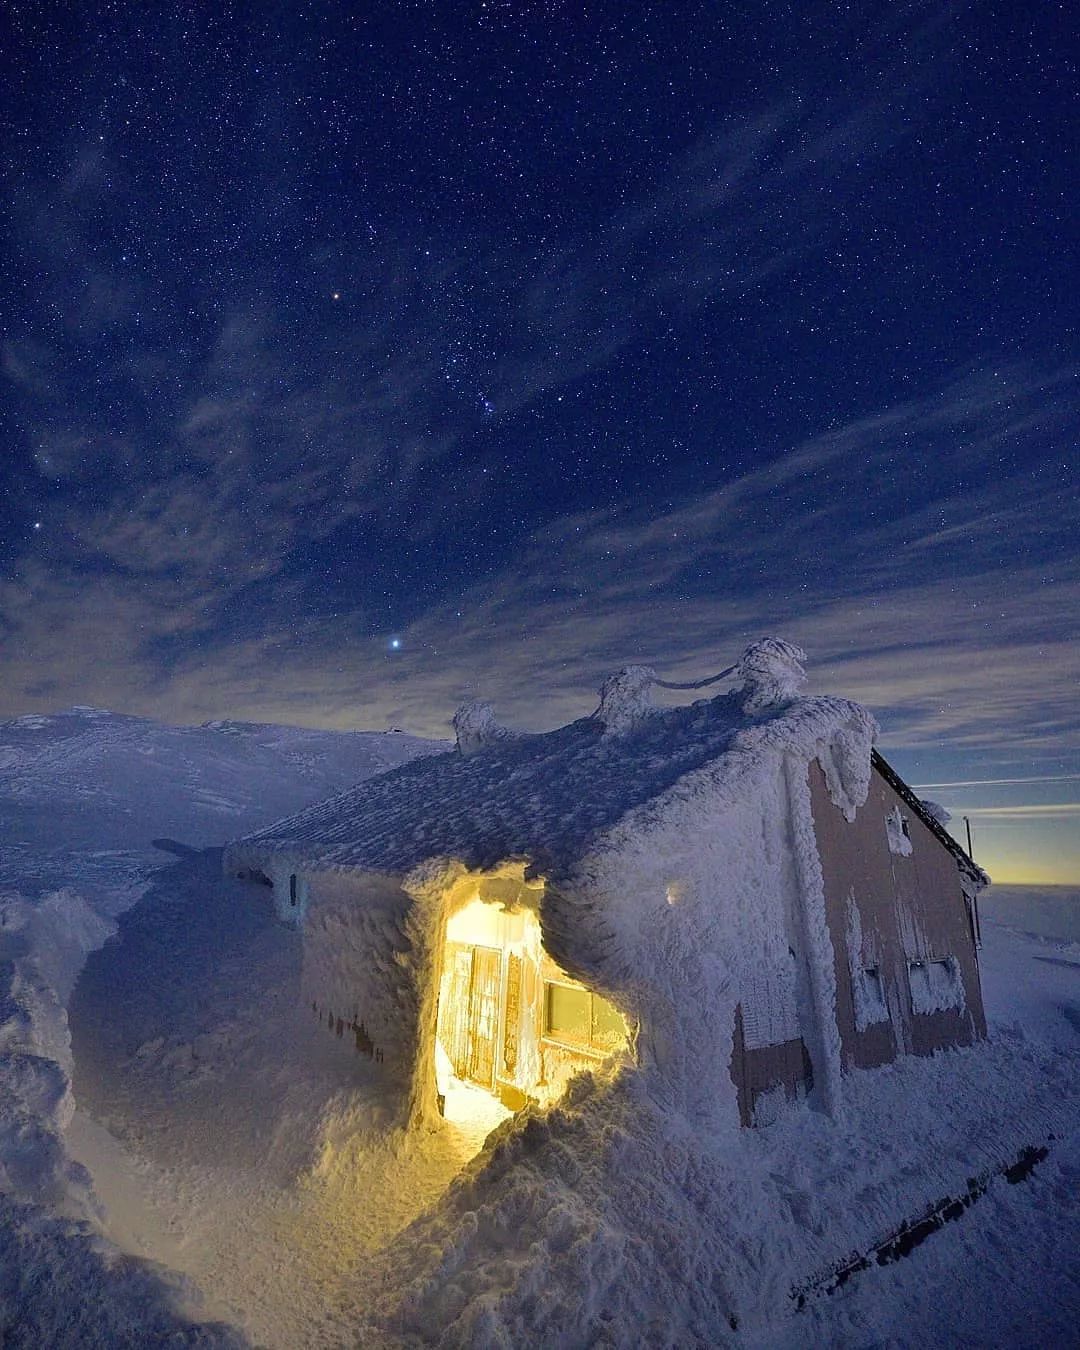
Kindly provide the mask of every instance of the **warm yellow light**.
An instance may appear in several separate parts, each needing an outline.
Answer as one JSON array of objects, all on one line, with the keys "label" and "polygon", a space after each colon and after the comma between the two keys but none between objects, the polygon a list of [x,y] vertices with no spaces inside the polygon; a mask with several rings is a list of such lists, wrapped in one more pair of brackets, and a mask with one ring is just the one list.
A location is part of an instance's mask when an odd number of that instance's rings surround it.
[{"label": "warm yellow light", "polygon": [[484,878],[476,889],[463,887],[456,894],[464,899],[448,916],[439,985],[434,1054],[435,1079],[444,1117],[479,1147],[485,1134],[509,1113],[531,1101],[545,1103],[560,1097],[573,1073],[596,1067],[616,1051],[627,1048],[628,1030],[619,1010],[565,972],[544,948],[540,920],[531,895],[522,890],[512,891],[496,877],[486,895]]}]

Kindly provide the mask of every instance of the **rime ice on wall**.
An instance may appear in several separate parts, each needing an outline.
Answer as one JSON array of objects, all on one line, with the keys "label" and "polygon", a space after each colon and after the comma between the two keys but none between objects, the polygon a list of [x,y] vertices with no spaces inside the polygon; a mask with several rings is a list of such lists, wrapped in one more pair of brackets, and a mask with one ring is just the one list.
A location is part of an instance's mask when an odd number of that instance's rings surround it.
[{"label": "rime ice on wall", "polygon": [[864,709],[852,704],[852,713],[846,724],[836,729],[831,736],[817,747],[816,756],[822,768],[830,798],[849,823],[853,821],[857,811],[867,799],[871,774],[871,750],[878,733],[877,721]]},{"label": "rime ice on wall", "polygon": [[305,925],[302,976],[302,1001],[308,1012],[351,1047],[369,1049],[384,1059],[387,1073],[405,1085],[410,1081],[414,1069],[417,990],[411,967],[417,956],[409,931],[410,899],[391,878],[318,872],[310,878],[310,906]]},{"label": "rime ice on wall", "polygon": [[799,1034],[790,975],[784,899],[792,884],[783,843],[784,817],[771,811],[762,820],[762,803],[779,797],[778,763],[769,765],[754,764],[753,782],[741,780],[747,797],[732,799],[705,773],[683,783],[677,797],[628,819],[591,855],[565,894],[546,893],[541,915],[546,945],[559,962],[610,998],[639,1027],[637,1050],[642,1072],[656,1099],[716,1125],[737,1125],[738,1116],[729,1064],[736,1005],[754,1008],[760,1027],[774,1021],[784,1040]]},{"label": "rime ice on wall", "polygon": [[792,845],[799,891],[799,911],[812,1009],[807,1038],[815,1071],[815,1093],[828,1113],[835,1115],[840,1112],[842,1050],[836,1011],[835,956],[827,918],[823,876],[812,812],[807,762],[788,754],[784,762],[792,835]]}]

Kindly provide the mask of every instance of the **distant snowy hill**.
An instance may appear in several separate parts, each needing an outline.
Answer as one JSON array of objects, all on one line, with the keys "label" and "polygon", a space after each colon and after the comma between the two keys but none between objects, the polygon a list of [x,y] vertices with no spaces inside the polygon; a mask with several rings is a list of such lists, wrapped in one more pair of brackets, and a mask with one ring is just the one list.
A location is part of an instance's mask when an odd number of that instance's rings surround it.
[{"label": "distant snowy hill", "polygon": [[76,707],[58,714],[26,716],[0,723],[0,825],[5,845],[0,863],[0,884],[16,884],[25,894],[36,878],[42,890],[67,881],[71,871],[49,867],[49,859],[76,850],[89,852],[89,871],[117,872],[117,850],[147,856],[155,838],[164,837],[195,848],[219,844],[410,759],[446,749],[447,744],[398,732],[330,731],[231,721],[210,722],[203,726],[177,726],[87,707]]}]

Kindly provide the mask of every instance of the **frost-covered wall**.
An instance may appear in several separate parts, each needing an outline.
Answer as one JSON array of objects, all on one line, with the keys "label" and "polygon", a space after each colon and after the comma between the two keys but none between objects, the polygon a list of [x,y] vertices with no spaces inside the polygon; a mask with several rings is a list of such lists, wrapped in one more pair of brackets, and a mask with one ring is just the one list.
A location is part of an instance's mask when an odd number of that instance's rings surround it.
[{"label": "frost-covered wall", "polygon": [[309,903],[308,874],[307,869],[310,865],[302,855],[256,847],[241,842],[229,846],[223,854],[222,871],[227,875],[271,884],[275,912],[279,920],[291,927],[302,928]]},{"label": "frost-covered wall", "polygon": [[743,1022],[755,1047],[796,1040],[809,1014],[807,984],[801,969],[793,920],[798,902],[780,757],[775,754],[689,775],[663,800],[630,815],[588,860],[571,886],[548,893],[542,914],[545,942],[552,955],[578,978],[600,990],[638,1026],[637,1050],[642,1069],[657,1098],[695,1115],[734,1125],[739,1119],[738,1089],[732,1070],[736,1009],[743,1007]]},{"label": "frost-covered wall", "polygon": [[304,926],[301,995],[305,1010],[341,1039],[344,1052],[369,1054],[383,1062],[387,1075],[405,1085],[411,1082],[417,1055],[416,1036],[420,995],[415,974],[419,956],[409,922],[413,901],[397,880],[376,874],[315,872],[308,876],[309,902]]},{"label": "frost-covered wall", "polygon": [[[810,787],[825,884],[828,917],[836,949],[837,1018],[845,1067],[871,1067],[888,1062],[901,1053],[929,1053],[949,1045],[965,1044],[986,1034],[976,953],[956,859],[880,774],[874,772],[866,801],[851,821],[830,800],[824,768],[811,765]],[[932,994],[923,985],[946,983],[938,973],[919,974],[926,962],[948,962],[953,975],[949,990]],[[908,833],[898,827],[902,815]]]}]

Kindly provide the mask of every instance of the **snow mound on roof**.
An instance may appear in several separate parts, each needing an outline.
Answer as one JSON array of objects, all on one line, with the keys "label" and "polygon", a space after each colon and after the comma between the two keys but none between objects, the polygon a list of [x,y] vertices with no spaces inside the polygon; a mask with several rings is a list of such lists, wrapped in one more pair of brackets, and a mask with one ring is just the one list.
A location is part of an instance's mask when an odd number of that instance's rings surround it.
[{"label": "snow mound on roof", "polygon": [[807,658],[802,649],[781,639],[766,638],[752,644],[747,648],[736,667],[736,674],[744,681],[741,693],[744,711],[753,715],[769,707],[785,705],[797,697],[806,680],[806,674],[802,664]]},{"label": "snow mound on roof", "polygon": [[474,754],[495,742],[513,738],[515,733],[497,721],[492,705],[488,702],[476,700],[464,703],[459,707],[452,720],[459,752],[464,755]]},{"label": "snow mound on roof", "polygon": [[651,690],[656,681],[656,674],[651,668],[640,666],[629,666],[615,673],[603,682],[600,692],[600,704],[596,715],[608,733],[617,734],[630,730],[644,718],[657,711],[652,699]]}]

